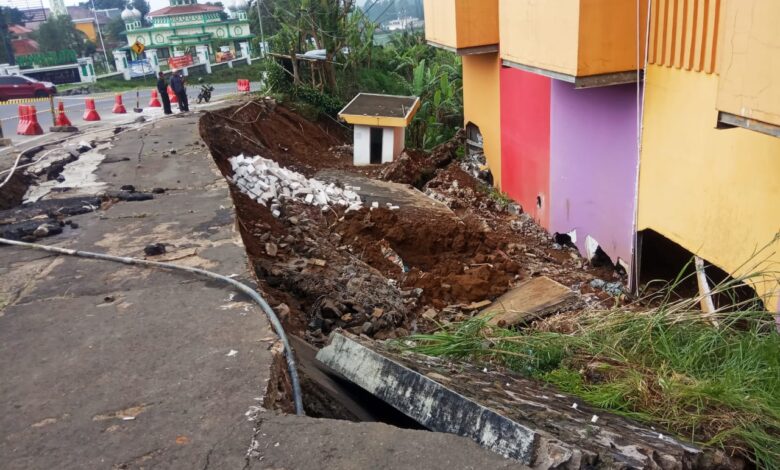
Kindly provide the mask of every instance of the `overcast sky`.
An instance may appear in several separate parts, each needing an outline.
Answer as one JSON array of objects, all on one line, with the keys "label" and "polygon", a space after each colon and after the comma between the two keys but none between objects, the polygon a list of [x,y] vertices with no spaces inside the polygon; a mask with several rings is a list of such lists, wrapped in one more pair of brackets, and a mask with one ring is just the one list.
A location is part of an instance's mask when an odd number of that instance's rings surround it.
[{"label": "overcast sky", "polygon": [[[150,4],[152,11],[171,5],[170,4],[169,0],[147,0]],[[65,0],[65,5],[76,5],[80,4],[83,0]],[[48,0],[43,0],[46,7],[50,7]],[[230,0],[221,0],[226,4],[230,3]],[[204,4],[206,0],[199,2]],[[215,0],[213,1],[219,1]]]},{"label": "overcast sky", "polygon": [[[153,11],[170,5],[169,0],[147,0],[150,4],[152,12]],[[65,0],[65,5],[77,5],[85,0]],[[358,5],[363,5],[367,0],[357,0]],[[230,2],[230,0],[222,0],[224,5],[228,5]],[[50,6],[49,5],[48,0],[43,0],[46,7]],[[206,0],[203,0],[199,2],[204,4]],[[0,0],[1,4],[3,0]]]}]

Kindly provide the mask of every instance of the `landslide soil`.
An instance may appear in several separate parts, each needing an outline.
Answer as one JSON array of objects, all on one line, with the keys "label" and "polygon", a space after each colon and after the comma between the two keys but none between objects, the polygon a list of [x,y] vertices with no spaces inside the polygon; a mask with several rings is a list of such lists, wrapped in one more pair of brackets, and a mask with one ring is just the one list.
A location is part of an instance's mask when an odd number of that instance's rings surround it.
[{"label": "landslide soil", "polygon": [[268,209],[249,198],[230,182],[230,189],[237,211],[238,225],[261,287],[289,329],[316,345],[322,344],[335,327],[383,339],[431,329],[439,322],[461,319],[476,313],[480,301],[493,300],[524,278],[543,274],[577,290],[593,302],[608,298],[603,292],[594,292],[587,283],[596,277],[611,281],[616,274],[609,268],[592,268],[573,250],[554,246],[549,235],[527,216],[510,214],[489,192],[487,188],[461,169],[456,155],[462,136],[435,149],[432,153],[406,152],[392,164],[357,168],[352,165],[346,130],[329,120],[313,122],[268,98],[205,114],[200,120],[200,132],[225,178],[233,175],[229,159],[239,154],[262,156],[312,178],[319,170],[336,169],[395,182],[412,185],[451,208],[453,212],[402,207],[398,210],[366,208],[348,213],[341,208],[324,211],[300,203],[284,202],[279,219],[272,216]]}]

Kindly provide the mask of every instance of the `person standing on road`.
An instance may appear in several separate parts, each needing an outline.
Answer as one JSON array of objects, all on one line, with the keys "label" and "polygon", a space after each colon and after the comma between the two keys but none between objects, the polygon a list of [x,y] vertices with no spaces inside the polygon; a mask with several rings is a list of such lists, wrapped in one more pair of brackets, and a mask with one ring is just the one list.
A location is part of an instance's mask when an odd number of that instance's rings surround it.
[{"label": "person standing on road", "polygon": [[176,71],[171,79],[171,87],[178,99],[180,111],[185,112],[189,111],[186,89],[186,85],[183,77],[181,71]]},{"label": "person standing on road", "polygon": [[167,90],[168,85],[165,79],[165,76],[163,72],[159,72],[158,80],[156,86],[162,102],[164,111],[164,114],[168,115],[172,114],[171,105]]}]

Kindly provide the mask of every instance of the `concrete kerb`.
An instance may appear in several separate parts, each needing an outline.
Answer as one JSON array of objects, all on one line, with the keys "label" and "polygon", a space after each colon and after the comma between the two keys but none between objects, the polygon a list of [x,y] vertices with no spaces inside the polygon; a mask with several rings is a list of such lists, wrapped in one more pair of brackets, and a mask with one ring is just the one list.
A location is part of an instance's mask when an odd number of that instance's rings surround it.
[{"label": "concrete kerb", "polygon": [[[316,359],[431,430],[461,435],[472,439],[484,447],[504,456],[529,465],[533,463],[538,435],[534,430],[513,421],[491,410],[466,399],[429,378],[424,376],[380,355],[368,348],[339,334],[333,334],[329,345],[319,351]],[[472,427],[464,427],[462,423],[478,423]],[[354,358],[361,358],[356,363]],[[412,394],[415,398],[410,400]]]}]

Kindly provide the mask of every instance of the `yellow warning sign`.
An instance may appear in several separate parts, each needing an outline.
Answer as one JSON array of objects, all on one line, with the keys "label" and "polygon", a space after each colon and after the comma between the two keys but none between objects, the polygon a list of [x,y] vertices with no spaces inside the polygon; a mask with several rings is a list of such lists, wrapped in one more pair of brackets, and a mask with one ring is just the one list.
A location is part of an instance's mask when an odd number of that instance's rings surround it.
[{"label": "yellow warning sign", "polygon": [[131,48],[136,55],[140,55],[143,52],[145,48],[143,44],[138,41],[136,41],[131,47]]}]

